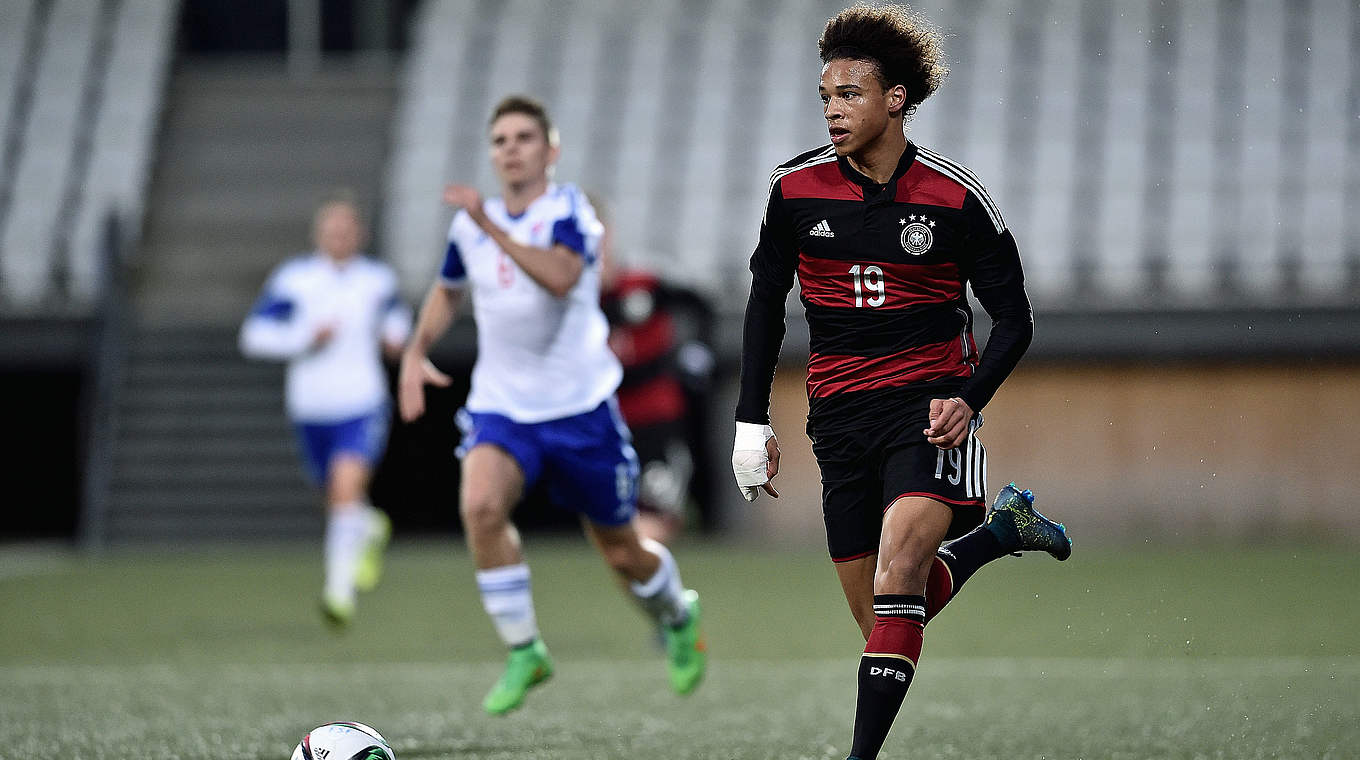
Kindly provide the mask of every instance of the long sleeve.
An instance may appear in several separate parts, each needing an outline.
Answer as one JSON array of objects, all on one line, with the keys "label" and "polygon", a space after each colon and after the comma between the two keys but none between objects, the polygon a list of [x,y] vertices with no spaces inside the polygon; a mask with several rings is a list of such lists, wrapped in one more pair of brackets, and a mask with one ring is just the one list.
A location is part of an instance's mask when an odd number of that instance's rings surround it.
[{"label": "long sleeve", "polygon": [[757,246],[750,260],[752,283],[744,320],[742,362],[739,398],[736,410],[736,421],[763,424],[769,424],[769,404],[774,375],[785,330],[785,300],[792,286],[796,265],[796,247],[791,226],[783,207],[782,193],[778,182],[773,182]]},{"label": "long sleeve", "polygon": [[984,241],[979,246],[970,277],[974,294],[992,320],[992,326],[976,371],[965,383],[958,394],[976,411],[981,410],[1015,368],[1031,343],[1033,335],[1033,317],[1030,303],[1025,290],[1022,266],[1015,241],[1009,230],[1003,230]]},{"label": "long sleeve", "polygon": [[268,284],[242,325],[238,341],[241,352],[249,358],[288,361],[304,353],[310,345],[313,337],[297,317],[297,306],[294,300],[279,289],[276,276]]},{"label": "long sleeve", "polygon": [[394,280],[392,290],[385,300],[382,314],[381,329],[381,335],[383,340],[388,343],[399,346],[405,343],[411,335],[413,318],[411,310],[401,299],[396,289]]}]

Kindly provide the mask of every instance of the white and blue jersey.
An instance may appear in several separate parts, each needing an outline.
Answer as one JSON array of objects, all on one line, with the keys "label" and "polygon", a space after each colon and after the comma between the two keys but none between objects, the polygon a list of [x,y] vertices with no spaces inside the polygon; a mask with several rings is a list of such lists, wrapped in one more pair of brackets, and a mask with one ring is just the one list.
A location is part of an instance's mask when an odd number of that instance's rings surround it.
[{"label": "white and blue jersey", "polygon": [[600,306],[600,264],[597,250],[604,230],[585,194],[572,185],[552,185],[519,216],[510,216],[502,199],[492,198],[483,203],[486,214],[516,242],[543,249],[561,244],[583,257],[585,267],[566,297],[557,298],[532,279],[462,210],[452,220],[441,280],[446,287],[470,291],[478,336],[478,355],[472,372],[471,389],[459,421],[464,433],[460,455],[480,444],[494,444],[509,453],[520,464],[527,490],[542,480],[553,503],[582,513],[597,525],[625,525],[635,514],[638,466],[630,435],[613,398],[622,376],[621,365],[607,345],[609,326]]},{"label": "white and blue jersey", "polygon": [[483,208],[493,222],[521,244],[548,249],[559,243],[581,255],[586,262],[580,277],[565,298],[557,298],[533,280],[461,209],[453,218],[440,280],[447,287],[470,290],[479,344],[466,408],[471,411],[500,414],[522,424],[566,418],[591,411],[613,395],[622,377],[621,365],[607,346],[608,323],[599,305],[600,281],[598,246],[604,229],[584,193],[571,184],[552,185],[519,216],[510,216],[501,198],[488,198]]},{"label": "white and blue jersey", "polygon": [[[289,418],[295,423],[312,478],[321,481],[332,457],[344,450],[374,463],[385,444],[390,409],[387,377],[382,364],[383,343],[401,345],[411,332],[411,312],[398,298],[396,274],[387,265],[361,256],[340,263],[319,252],[288,260],[273,272],[241,329],[238,344],[248,357],[287,361],[285,403]],[[325,325],[334,329],[330,340],[314,349],[316,333]]]}]

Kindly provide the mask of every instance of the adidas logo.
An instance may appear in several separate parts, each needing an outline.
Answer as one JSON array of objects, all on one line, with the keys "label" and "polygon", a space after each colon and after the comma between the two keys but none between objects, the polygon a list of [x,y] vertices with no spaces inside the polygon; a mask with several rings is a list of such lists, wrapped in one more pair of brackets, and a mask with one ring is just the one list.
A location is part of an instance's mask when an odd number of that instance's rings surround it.
[{"label": "adidas logo", "polygon": [[813,236],[825,237],[830,238],[835,236],[826,219],[824,219],[816,225],[810,230],[809,234]]}]

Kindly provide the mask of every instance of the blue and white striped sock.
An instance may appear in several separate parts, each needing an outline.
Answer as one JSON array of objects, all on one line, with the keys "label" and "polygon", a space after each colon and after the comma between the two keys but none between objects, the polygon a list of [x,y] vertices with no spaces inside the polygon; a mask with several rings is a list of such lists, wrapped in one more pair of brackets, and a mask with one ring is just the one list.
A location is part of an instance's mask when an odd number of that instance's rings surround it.
[{"label": "blue and white striped sock", "polygon": [[476,578],[484,608],[491,618],[499,636],[506,645],[513,648],[531,642],[539,636],[530,585],[530,572],[527,563],[512,565],[476,571]]}]

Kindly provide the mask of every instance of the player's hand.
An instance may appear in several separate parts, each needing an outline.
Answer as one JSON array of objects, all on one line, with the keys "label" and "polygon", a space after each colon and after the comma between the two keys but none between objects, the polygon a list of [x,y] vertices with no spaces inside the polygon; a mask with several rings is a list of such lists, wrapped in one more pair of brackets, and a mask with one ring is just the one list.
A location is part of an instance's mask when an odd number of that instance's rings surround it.
[{"label": "player's hand", "polygon": [[482,198],[480,194],[475,188],[465,185],[447,185],[443,192],[443,199],[446,204],[453,207],[466,209],[474,215],[480,212],[482,208]]},{"label": "player's hand", "polygon": [[780,455],[777,439],[770,425],[759,425],[751,423],[737,422],[732,459],[733,470],[738,487],[747,501],[753,501],[761,489],[776,499],[779,495],[770,482],[777,473]]},{"label": "player's hand", "polygon": [[974,412],[964,400],[958,397],[946,399],[930,399],[929,426],[923,430],[928,442],[943,450],[951,450],[962,444],[966,438]]},{"label": "player's hand", "polygon": [[310,351],[318,351],[326,346],[333,339],[337,329],[335,324],[331,323],[327,323],[318,327],[314,333],[312,341],[310,345]]},{"label": "player's hand", "polygon": [[405,422],[411,422],[423,415],[425,408],[424,386],[428,384],[447,388],[451,383],[451,378],[436,368],[426,356],[410,352],[403,354],[399,372],[398,391],[398,404],[401,417]]}]

